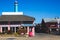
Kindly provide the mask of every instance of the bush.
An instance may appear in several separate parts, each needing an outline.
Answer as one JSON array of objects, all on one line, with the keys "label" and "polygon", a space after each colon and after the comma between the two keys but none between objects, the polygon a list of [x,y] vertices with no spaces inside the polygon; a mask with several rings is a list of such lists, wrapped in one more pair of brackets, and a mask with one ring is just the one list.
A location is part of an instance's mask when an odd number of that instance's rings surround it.
[{"label": "bush", "polygon": [[6,33],[8,34],[12,34],[12,31],[8,30]]}]

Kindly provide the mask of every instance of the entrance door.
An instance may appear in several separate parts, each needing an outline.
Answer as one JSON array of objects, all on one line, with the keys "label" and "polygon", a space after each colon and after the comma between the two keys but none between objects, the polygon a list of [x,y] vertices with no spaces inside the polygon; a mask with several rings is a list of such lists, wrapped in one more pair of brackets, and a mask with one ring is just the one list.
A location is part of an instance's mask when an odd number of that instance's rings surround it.
[{"label": "entrance door", "polygon": [[10,31],[12,32],[15,32],[15,27],[10,27]]},{"label": "entrance door", "polygon": [[16,32],[18,32],[19,28],[20,27],[16,27]]},{"label": "entrance door", "polygon": [[8,29],[8,27],[2,27],[2,31],[3,33],[7,33]]},{"label": "entrance door", "polygon": [[10,31],[13,32],[11,33],[18,32],[18,29],[20,28],[16,27],[10,27]]}]

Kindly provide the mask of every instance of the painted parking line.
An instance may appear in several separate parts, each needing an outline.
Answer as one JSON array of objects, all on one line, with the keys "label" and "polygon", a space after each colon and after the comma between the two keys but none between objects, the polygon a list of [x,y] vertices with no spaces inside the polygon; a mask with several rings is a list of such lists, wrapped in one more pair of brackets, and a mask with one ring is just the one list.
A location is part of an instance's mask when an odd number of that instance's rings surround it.
[{"label": "painted parking line", "polygon": [[16,38],[8,38],[5,40],[16,40]]}]

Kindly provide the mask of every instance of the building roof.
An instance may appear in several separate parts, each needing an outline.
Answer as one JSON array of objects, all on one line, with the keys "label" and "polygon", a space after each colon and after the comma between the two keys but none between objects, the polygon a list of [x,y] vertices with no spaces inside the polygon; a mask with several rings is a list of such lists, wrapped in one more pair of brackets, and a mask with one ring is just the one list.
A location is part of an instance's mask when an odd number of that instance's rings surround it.
[{"label": "building roof", "polygon": [[34,21],[36,19],[34,18],[29,16],[23,15],[4,15],[0,16],[0,21]]},{"label": "building roof", "polygon": [[53,18],[45,18],[44,21],[47,22],[60,22],[60,19],[56,18],[57,19]]}]

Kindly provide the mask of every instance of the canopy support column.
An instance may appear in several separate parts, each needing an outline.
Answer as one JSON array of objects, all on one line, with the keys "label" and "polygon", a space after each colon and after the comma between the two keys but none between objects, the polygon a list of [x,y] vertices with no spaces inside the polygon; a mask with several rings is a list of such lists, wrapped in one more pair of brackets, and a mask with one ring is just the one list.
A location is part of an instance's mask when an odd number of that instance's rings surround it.
[{"label": "canopy support column", "polygon": [[0,31],[2,34],[2,26],[0,24]]},{"label": "canopy support column", "polygon": [[15,34],[16,32],[16,26],[15,28]]},{"label": "canopy support column", "polygon": [[33,36],[35,36],[35,28],[33,26],[32,31]]},{"label": "canopy support column", "polygon": [[10,22],[8,22],[8,31],[10,31]]},{"label": "canopy support column", "polygon": [[29,35],[29,27],[27,27],[27,35]]}]

